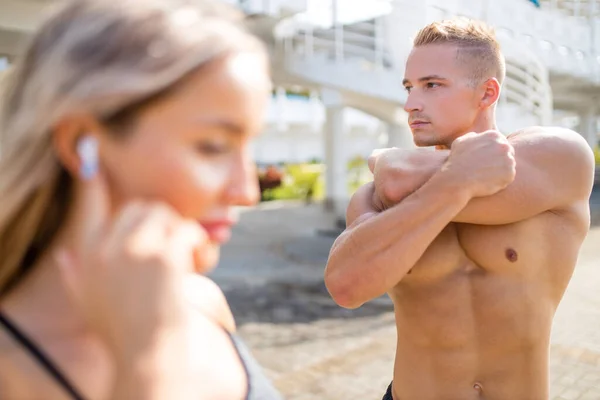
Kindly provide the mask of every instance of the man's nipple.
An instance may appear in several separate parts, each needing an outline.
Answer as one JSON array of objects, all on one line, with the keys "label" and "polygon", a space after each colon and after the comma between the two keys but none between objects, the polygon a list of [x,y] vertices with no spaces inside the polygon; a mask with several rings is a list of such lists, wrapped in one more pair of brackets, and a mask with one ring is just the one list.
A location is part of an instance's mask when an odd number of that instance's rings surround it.
[{"label": "man's nipple", "polygon": [[510,248],[508,248],[505,253],[506,258],[511,262],[516,262],[518,259],[518,254],[514,249]]}]

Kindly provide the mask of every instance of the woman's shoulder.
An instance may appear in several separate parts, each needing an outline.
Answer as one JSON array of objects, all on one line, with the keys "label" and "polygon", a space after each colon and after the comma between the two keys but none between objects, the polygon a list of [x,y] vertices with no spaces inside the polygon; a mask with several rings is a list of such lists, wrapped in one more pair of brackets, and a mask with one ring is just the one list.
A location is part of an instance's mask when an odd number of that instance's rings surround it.
[{"label": "woman's shoulder", "polygon": [[[41,383],[32,385],[28,380],[28,377],[39,377],[39,371],[35,369],[31,361],[23,351],[22,349],[6,331],[0,328],[0,399],[21,398],[35,398],[45,391],[49,396],[53,391],[48,388],[43,379]],[[53,395],[47,398],[55,398]]]},{"label": "woman's shoulder", "polygon": [[236,328],[234,318],[231,311],[225,296],[222,290],[216,283],[206,276],[195,274],[191,274],[186,278],[184,291],[186,298],[194,309],[221,326],[230,332],[235,332]]},{"label": "woman's shoulder", "polygon": [[244,398],[248,390],[245,366],[240,361],[240,355],[232,335],[227,335],[226,331],[233,333],[235,326],[232,315],[223,292],[215,282],[203,275],[194,275],[187,278],[185,282],[185,294],[188,301],[194,310],[190,331],[192,339],[190,352],[193,356],[196,373],[205,378],[199,381],[197,391],[201,393],[200,398],[221,398],[225,399]]}]

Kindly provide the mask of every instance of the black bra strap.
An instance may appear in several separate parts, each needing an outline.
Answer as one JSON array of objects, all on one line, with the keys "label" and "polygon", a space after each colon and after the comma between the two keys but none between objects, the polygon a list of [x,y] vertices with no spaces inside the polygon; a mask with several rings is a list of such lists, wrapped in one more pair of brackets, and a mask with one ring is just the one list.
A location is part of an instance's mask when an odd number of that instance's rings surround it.
[{"label": "black bra strap", "polygon": [[43,351],[11,322],[0,312],[0,324],[4,326],[11,335],[31,353],[42,365],[75,400],[84,400],[84,399],[64,376],[57,367],[43,352]]}]

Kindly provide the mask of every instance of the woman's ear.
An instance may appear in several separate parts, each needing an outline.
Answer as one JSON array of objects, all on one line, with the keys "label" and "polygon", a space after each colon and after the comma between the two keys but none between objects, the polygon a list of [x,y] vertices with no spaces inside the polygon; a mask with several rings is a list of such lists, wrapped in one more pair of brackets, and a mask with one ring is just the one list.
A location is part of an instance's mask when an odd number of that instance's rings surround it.
[{"label": "woman's ear", "polygon": [[97,136],[100,128],[95,120],[87,116],[78,115],[68,117],[63,119],[54,125],[52,133],[52,143],[58,159],[61,164],[69,173],[72,177],[79,177],[82,166],[82,161],[78,152],[78,144],[84,136],[90,136],[96,139],[96,143],[99,139]]}]

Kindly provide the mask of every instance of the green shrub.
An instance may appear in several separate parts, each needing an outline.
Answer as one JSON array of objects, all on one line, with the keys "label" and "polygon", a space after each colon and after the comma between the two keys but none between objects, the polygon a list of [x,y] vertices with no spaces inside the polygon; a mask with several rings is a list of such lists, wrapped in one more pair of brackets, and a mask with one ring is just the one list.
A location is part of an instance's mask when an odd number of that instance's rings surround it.
[{"label": "green shrub", "polygon": [[285,174],[281,186],[271,189],[266,190],[263,194],[263,201],[276,200],[308,200],[313,198],[314,189],[317,181],[322,174],[323,166],[319,164],[289,164],[284,167]]},{"label": "green shrub", "polygon": [[[325,196],[325,165],[312,160],[308,163],[298,164],[288,164],[283,167],[285,175],[280,186],[275,188],[271,188],[263,191],[262,201],[280,200],[297,200],[316,201],[323,200]],[[349,161],[348,166],[348,183],[347,181],[348,194],[351,195],[361,186],[365,183],[369,182],[372,178],[365,159],[357,157]]]},{"label": "green shrub", "polygon": [[307,200],[313,197],[314,188],[317,181],[324,171],[324,166],[321,164],[293,164],[287,166],[286,169],[287,174],[291,177],[294,185],[301,196]]}]

